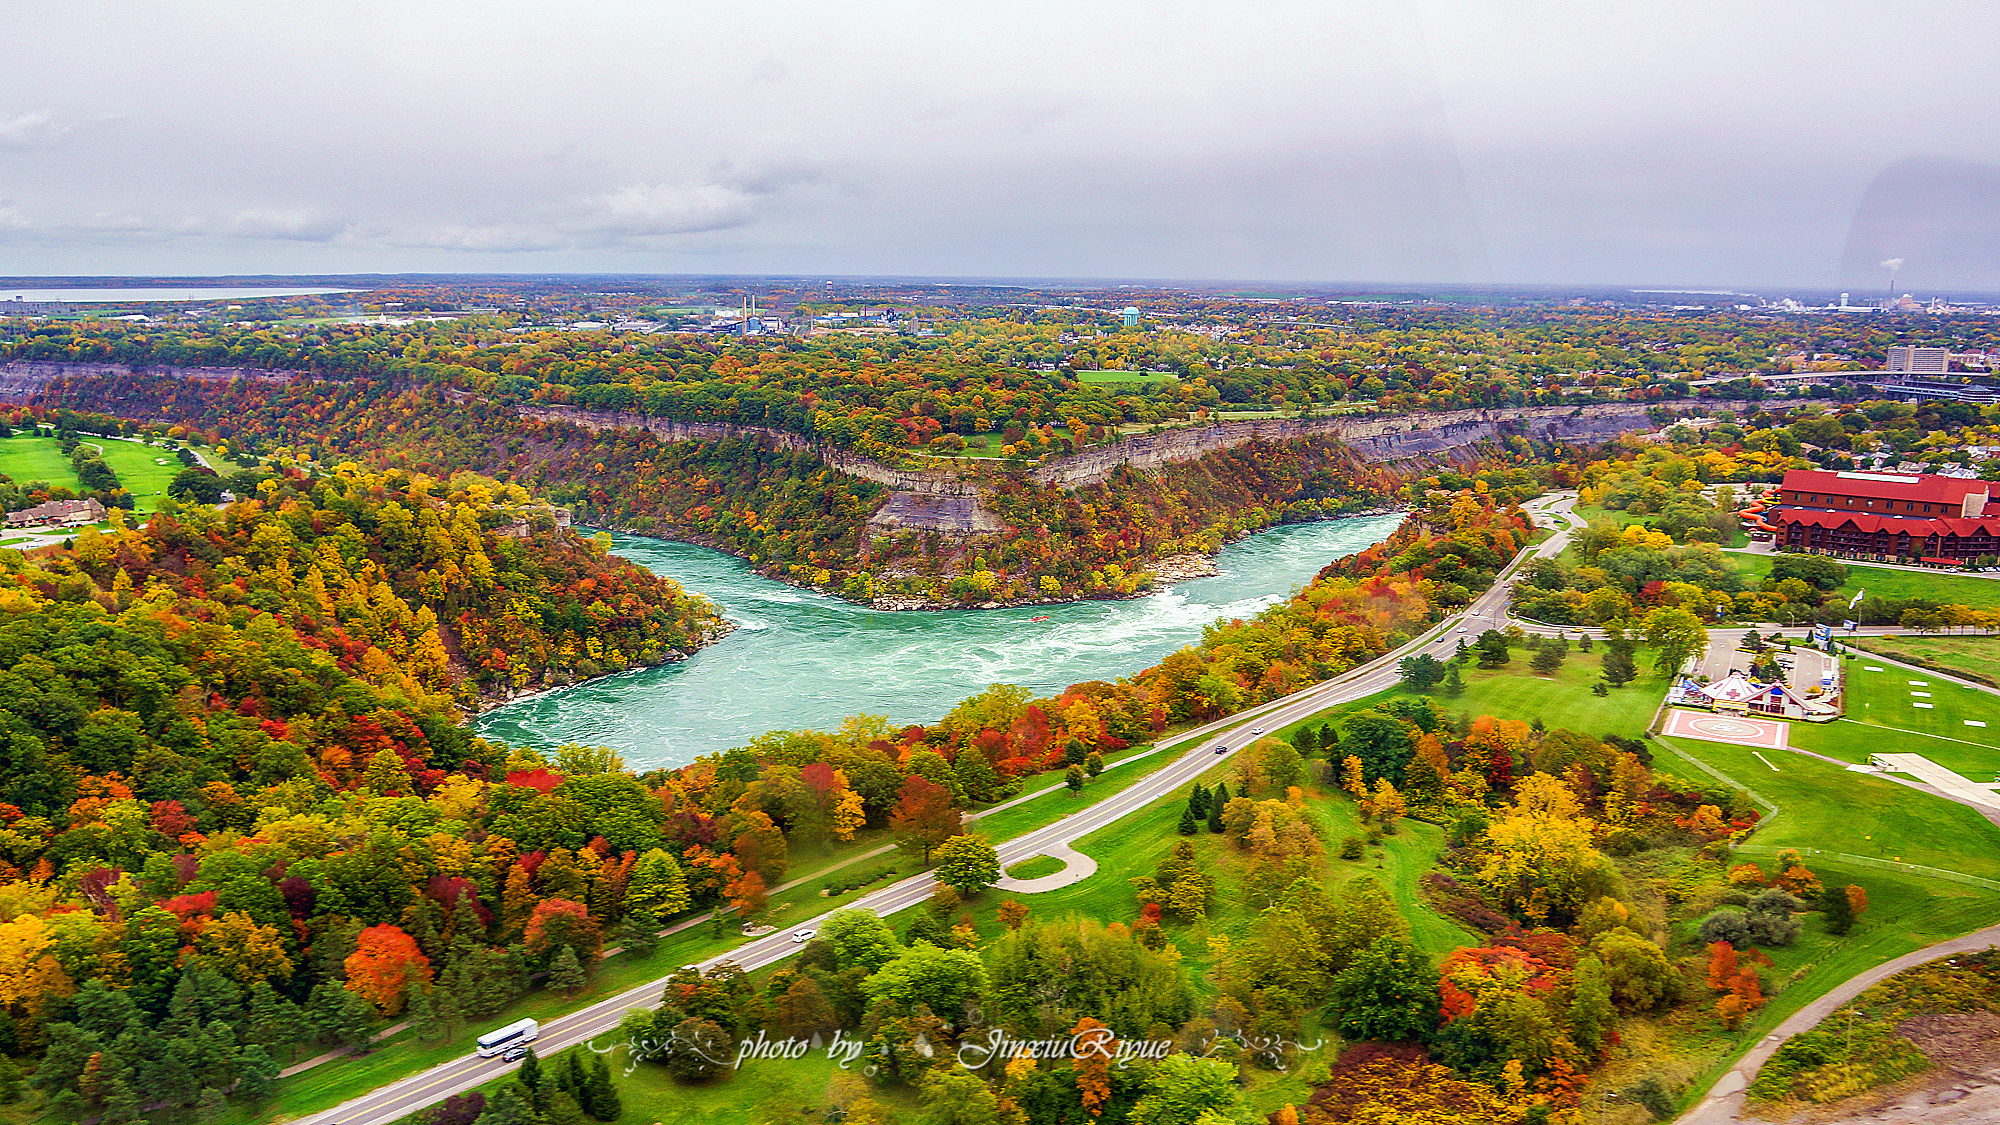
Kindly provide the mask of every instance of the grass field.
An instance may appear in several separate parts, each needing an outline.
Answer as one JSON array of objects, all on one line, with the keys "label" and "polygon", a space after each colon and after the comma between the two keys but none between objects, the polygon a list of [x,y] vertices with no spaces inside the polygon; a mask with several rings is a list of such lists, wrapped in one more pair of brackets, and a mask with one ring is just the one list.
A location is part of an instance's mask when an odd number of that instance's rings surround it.
[{"label": "grass field", "polygon": [[[95,437],[85,443],[102,448],[104,460],[135,499],[139,512],[156,510],[161,493],[183,467],[171,452],[135,442]],[[55,438],[18,435],[0,439],[0,470],[22,486],[37,480],[56,487],[76,488],[80,486],[68,456],[62,453]]]},{"label": "grass field", "polygon": [[[1986,610],[2000,610],[2000,579],[1951,574],[1943,571],[1902,570],[1849,564],[1848,582],[1831,596],[1844,604],[1858,591],[1865,590],[1868,596],[1890,599],[1924,598]],[[1775,555],[1734,553],[1727,555],[1751,587],[1760,584],[1769,574]]]},{"label": "grass field", "polygon": [[[1637,738],[1644,734],[1665,690],[1665,680],[1646,671],[1646,653],[1642,650],[1636,657],[1643,669],[1640,678],[1599,698],[1590,689],[1601,678],[1602,644],[1589,654],[1573,650],[1553,676],[1537,676],[1528,666],[1529,652],[1516,648],[1509,665],[1494,670],[1479,669],[1474,661],[1463,666],[1464,692],[1453,698],[1440,687],[1419,694],[1400,687],[1359,701],[1330,708],[1302,721],[1317,724],[1398,696],[1429,695],[1444,711],[1527,721],[1541,719],[1547,727],[1562,727],[1600,736],[1610,734]],[[1293,724],[1276,733],[1286,738],[1299,724]]]},{"label": "grass field", "polygon": [[2000,637],[1984,636],[1935,636],[1904,635],[1892,637],[1855,637],[1853,647],[1919,664],[1926,663],[1985,678],[2000,686]]},{"label": "grass field", "polygon": [[1108,370],[1082,371],[1076,373],[1079,382],[1087,384],[1119,384],[1170,383],[1178,381],[1178,377],[1170,373],[1139,371]]},{"label": "grass field", "polygon": [[[1846,662],[1848,695],[1845,719],[1827,724],[1792,724],[1791,744],[1856,763],[1865,763],[1873,753],[1917,753],[1977,781],[1988,781],[2000,768],[2000,696],[1925,673],[1892,665],[1871,664],[1865,655]],[[1931,708],[1916,708],[1917,702],[1932,703]],[[1966,721],[1983,722],[1985,727],[1968,726]],[[1913,696],[1911,692],[1929,692],[1927,697]]]},{"label": "grass field", "polygon": [[1038,855],[1011,865],[1005,869],[1005,874],[1012,878],[1026,880],[1038,878],[1056,873],[1066,867],[1065,861],[1046,855]]},{"label": "grass field", "polygon": [[[1724,773],[1780,809],[1750,840],[1758,846],[1813,848],[1892,862],[1922,865],[1991,880],[2000,880],[2000,830],[1970,808],[1866,774],[1849,772],[1841,766],[1802,755],[1765,753],[1769,765],[1748,748],[1676,737],[1671,745]],[[1863,758],[1870,746],[1880,749],[1876,734],[1860,724],[1830,725],[1830,739],[1849,738]],[[1802,740],[1804,724],[1792,724],[1792,737]],[[1672,755],[1655,755],[1662,762]]]}]

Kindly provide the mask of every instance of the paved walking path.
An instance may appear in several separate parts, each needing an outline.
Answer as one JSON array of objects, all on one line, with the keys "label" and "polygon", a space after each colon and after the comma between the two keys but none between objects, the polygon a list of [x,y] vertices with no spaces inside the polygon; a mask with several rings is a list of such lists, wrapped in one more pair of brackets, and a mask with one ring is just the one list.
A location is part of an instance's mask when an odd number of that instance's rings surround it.
[{"label": "paved walking path", "polygon": [[1041,854],[1065,861],[1066,867],[1062,870],[1046,876],[1023,880],[1004,876],[997,885],[1000,890],[1013,893],[1040,893],[1061,888],[1079,882],[1095,873],[1097,865],[1093,859],[1077,851],[1066,842],[1056,842],[1043,849]]},{"label": "paved walking path", "polygon": [[1961,937],[1934,944],[1866,970],[1810,1003],[1782,1023],[1741,1058],[1712,1088],[1706,1097],[1679,1119],[1681,1125],[1726,1125],[1742,1120],[1747,1088],[1763,1065],[1788,1038],[1810,1029],[1875,983],[1905,970],[1944,957],[2000,945],[2000,924]]}]

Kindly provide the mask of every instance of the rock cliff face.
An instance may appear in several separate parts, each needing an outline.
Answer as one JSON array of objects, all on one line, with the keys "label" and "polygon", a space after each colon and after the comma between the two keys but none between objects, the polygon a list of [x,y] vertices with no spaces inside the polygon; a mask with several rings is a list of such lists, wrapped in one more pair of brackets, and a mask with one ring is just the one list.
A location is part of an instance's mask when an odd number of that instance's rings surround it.
[{"label": "rock cliff face", "polygon": [[[1143,469],[1189,460],[1257,441],[1272,443],[1305,439],[1337,440],[1364,462],[1389,462],[1418,458],[1440,461],[1468,459],[1480,444],[1517,435],[1542,440],[1601,442],[1626,432],[1651,428],[1644,403],[1611,403],[1574,407],[1542,407],[1505,410],[1464,410],[1420,415],[1274,419],[1226,422],[1135,436],[1046,461],[1028,471],[1035,482],[1072,488],[1105,481],[1123,464]],[[983,501],[982,471],[975,468],[951,471],[898,468],[788,432],[767,427],[660,419],[629,412],[595,412],[565,407],[523,406],[517,409],[522,417],[570,423],[594,431],[622,428],[646,430],[664,441],[752,440],[771,448],[810,452],[833,469],[886,485],[888,496],[869,522],[876,534],[903,530],[936,531],[958,535],[999,532],[1003,525]],[[173,379],[224,381],[237,378],[279,381],[310,374],[300,371],[158,366],[135,369],[119,363],[26,361],[0,364],[0,400],[26,401],[55,381],[73,377],[138,374]]]},{"label": "rock cliff face", "polygon": [[136,368],[120,363],[98,362],[20,361],[0,364],[0,401],[25,402],[51,383],[64,378],[140,374],[166,379],[224,382],[240,378],[269,382],[279,382],[308,373],[288,370],[250,370],[238,368],[186,367],[161,365]]}]

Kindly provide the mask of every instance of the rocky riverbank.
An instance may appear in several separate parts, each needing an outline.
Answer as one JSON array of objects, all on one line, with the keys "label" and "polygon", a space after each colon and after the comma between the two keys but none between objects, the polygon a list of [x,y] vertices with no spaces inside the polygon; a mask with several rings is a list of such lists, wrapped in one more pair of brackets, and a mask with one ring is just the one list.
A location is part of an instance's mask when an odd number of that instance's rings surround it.
[{"label": "rocky riverbank", "polygon": [[670,649],[657,661],[586,676],[573,676],[561,673],[552,674],[539,683],[519,688],[507,687],[489,687],[478,692],[467,710],[468,716],[474,716],[522,700],[646,667],[661,666],[683,662],[693,654],[718,642],[737,630],[737,625],[723,619],[717,626],[694,640],[693,651],[685,652],[679,649]]}]

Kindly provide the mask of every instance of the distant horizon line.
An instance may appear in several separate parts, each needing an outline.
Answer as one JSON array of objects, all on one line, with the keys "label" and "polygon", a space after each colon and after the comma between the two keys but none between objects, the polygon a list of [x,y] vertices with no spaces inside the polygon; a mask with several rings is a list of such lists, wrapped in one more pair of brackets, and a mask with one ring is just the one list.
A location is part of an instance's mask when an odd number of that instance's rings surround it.
[{"label": "distant horizon line", "polygon": [[1194,290],[1207,293],[1236,289],[1267,289],[1275,292],[1234,295],[1274,298],[1334,295],[1519,294],[1569,294],[1766,298],[1769,293],[1852,294],[1857,301],[1873,301],[1887,296],[1920,293],[1943,297],[2000,297],[2000,288],[1928,287],[1907,282],[1888,287],[1827,284],[1698,285],[1688,284],[1537,281],[1485,282],[1282,280],[1251,278],[1169,278],[945,274],[715,273],[655,273],[590,271],[458,272],[410,271],[404,272],[189,274],[69,274],[0,276],[0,289],[27,288],[59,289],[117,285],[122,288],[186,288],[205,282],[218,286],[350,283],[354,282],[451,284],[487,281],[502,283],[621,280],[761,284],[827,283],[932,285],[942,287]]}]

